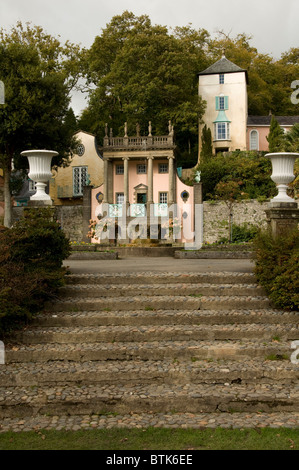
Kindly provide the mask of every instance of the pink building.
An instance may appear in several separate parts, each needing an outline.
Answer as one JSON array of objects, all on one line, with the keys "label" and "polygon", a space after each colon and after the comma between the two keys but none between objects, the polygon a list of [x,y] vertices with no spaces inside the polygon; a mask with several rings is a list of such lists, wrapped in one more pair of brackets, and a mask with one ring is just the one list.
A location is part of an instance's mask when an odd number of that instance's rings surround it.
[{"label": "pink building", "polygon": [[[117,236],[126,242],[136,236],[133,232],[124,234],[125,229],[129,226],[138,234],[138,238],[156,238],[154,231],[157,231],[158,238],[163,237],[163,225],[171,218],[179,228],[188,217],[190,221],[190,230],[193,230],[193,220],[194,188],[186,185],[180,179],[177,173],[174,153],[173,128],[170,122],[168,135],[160,136],[153,136],[151,132],[151,123],[149,123],[148,135],[142,137],[137,126],[136,136],[128,137],[126,123],[123,137],[113,137],[111,129],[109,136],[107,126],[102,151],[104,163],[104,184],[92,190],[92,219],[98,221],[113,220],[117,226]],[[178,234],[177,239],[187,241],[182,234]],[[150,232],[150,228],[153,224],[156,228]]]},{"label": "pink building", "polygon": [[[269,145],[267,139],[268,134],[269,134],[272,115],[270,114],[267,116],[248,116],[247,125],[247,150],[268,151],[269,149]],[[289,132],[294,124],[299,123],[299,116],[274,116],[280,126],[285,132]]]}]

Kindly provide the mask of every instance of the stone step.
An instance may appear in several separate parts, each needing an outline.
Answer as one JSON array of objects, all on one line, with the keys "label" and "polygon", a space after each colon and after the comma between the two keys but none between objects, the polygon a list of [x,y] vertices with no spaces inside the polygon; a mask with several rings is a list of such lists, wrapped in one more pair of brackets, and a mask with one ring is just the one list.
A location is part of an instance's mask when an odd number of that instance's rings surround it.
[{"label": "stone step", "polygon": [[67,284],[89,284],[93,285],[118,284],[159,284],[182,283],[199,283],[222,284],[239,284],[243,283],[247,284],[256,283],[256,279],[254,273],[225,272],[189,273],[185,272],[179,273],[161,272],[139,272],[133,273],[129,272],[125,273],[115,273],[111,274],[107,273],[88,274],[69,274],[66,278]]},{"label": "stone step", "polygon": [[265,295],[264,289],[255,284],[231,284],[185,283],[187,284],[179,283],[175,284],[139,284],[135,285],[121,284],[97,285],[87,284],[77,284],[64,287],[59,290],[59,295],[63,297],[80,298],[86,299],[104,297],[111,297],[115,298],[133,296],[131,297],[142,296],[193,296],[197,297],[206,296],[261,296]]},{"label": "stone step", "polygon": [[16,341],[26,344],[43,343],[81,343],[88,342],[92,343],[103,342],[127,342],[177,341],[232,340],[243,340],[247,339],[268,341],[277,338],[284,341],[291,340],[296,340],[299,336],[299,330],[298,326],[293,324],[275,325],[262,324],[228,325],[196,325],[160,325],[138,326],[109,326],[87,327],[52,327],[42,328],[38,327],[22,331],[15,334]]},{"label": "stone step", "polygon": [[21,362],[25,363],[32,362],[37,363],[51,361],[75,361],[79,362],[92,361],[109,361],[150,360],[154,361],[169,360],[174,361],[189,360],[193,361],[210,359],[217,360],[236,360],[258,358],[266,359],[270,357],[280,359],[289,359],[293,352],[290,341],[251,341],[247,340],[237,341],[180,341],[175,340],[171,341],[131,342],[89,343],[42,344],[20,345],[7,345],[5,351],[5,358],[6,364]]},{"label": "stone step", "polygon": [[270,304],[269,299],[264,296],[203,296],[199,297],[187,296],[140,296],[133,297],[122,297],[112,298],[108,297],[100,298],[66,298],[58,300],[54,302],[47,302],[45,306],[45,310],[54,312],[63,311],[71,311],[90,310],[94,311],[105,310],[122,310],[159,309],[192,310],[196,309],[209,310],[238,309],[262,309],[269,308]]},{"label": "stone step", "polygon": [[188,360],[178,361],[163,360],[159,361],[105,361],[83,362],[53,361],[45,363],[21,363],[7,364],[4,368],[0,366],[0,382],[2,387],[23,386],[35,386],[45,384],[51,385],[68,384],[133,384],[137,383],[150,384],[182,384],[186,383],[199,384],[250,384],[254,383],[291,384],[299,384],[299,370],[298,365],[292,363],[288,360],[281,361],[257,359],[238,361],[205,361],[192,358]]},{"label": "stone step", "polygon": [[232,428],[247,429],[252,428],[258,430],[261,428],[284,428],[297,429],[299,425],[299,412],[277,412],[263,413],[261,412],[251,413],[247,412],[229,413],[175,413],[173,412],[165,414],[152,412],[148,413],[139,413],[131,412],[127,414],[120,414],[72,415],[49,416],[45,415],[39,416],[29,416],[21,418],[3,418],[1,421],[0,433],[10,431],[16,432],[33,431],[37,432],[44,429],[51,430],[60,430],[73,431],[95,429],[108,429],[112,428],[129,429],[145,429],[149,427],[161,428],[202,429]]},{"label": "stone step", "polygon": [[40,314],[33,320],[32,325],[39,326],[74,326],[84,326],[131,325],[137,326],[158,325],[174,324],[178,325],[199,324],[249,324],[260,324],[264,323],[271,324],[299,324],[299,312],[293,312],[275,309],[245,310],[183,310],[158,310],[151,308],[148,310],[112,311],[68,311],[70,312],[60,311],[55,313],[47,312]]},{"label": "stone step", "polygon": [[125,414],[134,410],[135,413],[152,412],[158,413],[185,412],[193,413],[208,412],[271,412],[276,411],[297,412],[299,408],[299,386],[268,384],[237,384],[227,385],[207,384],[203,385],[187,383],[183,385],[154,384],[148,385],[141,384],[113,385],[109,384],[103,385],[73,385],[26,387],[0,387],[0,418],[11,417],[34,416],[38,414],[59,415],[63,414],[76,415],[111,413],[120,413]]}]

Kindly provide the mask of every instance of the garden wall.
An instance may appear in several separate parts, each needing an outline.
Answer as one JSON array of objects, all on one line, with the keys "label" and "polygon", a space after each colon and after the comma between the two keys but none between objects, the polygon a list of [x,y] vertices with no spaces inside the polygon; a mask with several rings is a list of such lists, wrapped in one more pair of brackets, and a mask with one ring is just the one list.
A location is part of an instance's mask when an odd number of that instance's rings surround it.
[{"label": "garden wall", "polygon": [[[216,202],[204,202],[204,243],[212,243],[223,237],[229,238],[228,227],[228,218],[229,212],[227,207],[224,202]],[[71,206],[64,205],[62,206],[56,206],[57,216],[62,228],[67,236],[72,241],[80,242],[87,241],[86,236],[88,229],[87,215],[83,205]],[[245,223],[257,226],[266,226],[266,217],[265,210],[269,203],[260,203],[255,200],[246,200],[235,204],[233,208],[233,223],[237,225],[241,225]],[[22,216],[23,207],[13,207],[14,221]]]},{"label": "garden wall", "polygon": [[[204,243],[213,243],[223,237],[229,238],[228,224],[229,210],[224,202],[218,202],[211,201],[207,202],[204,202]],[[256,200],[244,200],[233,205],[233,224],[242,225],[245,223],[260,227],[266,227],[266,217],[265,210],[268,206],[267,202],[260,203]]]},{"label": "garden wall", "polygon": [[64,205],[62,206],[56,206],[57,214],[57,220],[59,220],[62,229],[68,238],[72,241],[81,242],[85,234],[83,234],[83,205],[72,206],[68,206]]}]

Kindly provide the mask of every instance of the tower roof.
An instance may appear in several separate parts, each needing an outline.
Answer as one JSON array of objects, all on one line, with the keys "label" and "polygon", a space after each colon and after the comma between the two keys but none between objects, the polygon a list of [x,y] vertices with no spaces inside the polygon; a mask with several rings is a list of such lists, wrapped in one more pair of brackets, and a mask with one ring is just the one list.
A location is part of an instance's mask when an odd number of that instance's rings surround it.
[{"label": "tower roof", "polygon": [[241,68],[232,62],[228,60],[224,55],[222,58],[215,63],[210,66],[206,69],[201,72],[198,73],[198,75],[208,75],[226,73],[230,73],[245,72],[247,83],[248,81],[248,77],[247,70]]}]

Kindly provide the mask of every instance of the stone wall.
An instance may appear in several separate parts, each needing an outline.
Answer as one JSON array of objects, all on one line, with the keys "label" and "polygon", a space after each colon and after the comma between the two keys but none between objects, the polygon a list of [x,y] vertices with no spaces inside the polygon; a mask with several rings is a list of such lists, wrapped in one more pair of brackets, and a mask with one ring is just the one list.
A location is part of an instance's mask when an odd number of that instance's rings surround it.
[{"label": "stone wall", "polygon": [[[204,232],[203,239],[205,243],[213,243],[223,237],[229,238],[228,227],[228,209],[224,202],[204,202]],[[64,206],[56,206],[57,216],[66,235],[70,240],[79,242],[86,241],[87,227],[89,212],[85,209],[85,215],[83,205],[73,206]],[[268,203],[260,203],[255,200],[247,200],[235,204],[233,207],[233,223],[239,225],[246,223],[257,226],[266,226],[266,216],[265,211],[268,207]],[[14,221],[23,216],[23,207],[14,207],[13,210]],[[86,222],[83,224],[83,219]]]},{"label": "stone wall", "polygon": [[[224,202],[204,202],[204,243],[212,243],[223,237],[229,238],[228,224],[229,212],[228,208]],[[265,210],[268,206],[268,202],[260,203],[255,200],[245,200],[233,205],[233,224],[242,225],[245,223],[256,226],[262,227],[266,227],[266,217]]]},{"label": "stone wall", "polygon": [[[79,206],[56,206],[56,217],[59,221],[63,230],[68,238],[72,241],[82,242],[83,238],[83,205]],[[23,217],[24,207],[13,207],[12,213],[13,223]]]},{"label": "stone wall", "polygon": [[83,205],[73,206],[69,206],[63,205],[65,206],[56,206],[57,214],[57,219],[60,223],[63,230],[68,238],[72,241],[81,242],[85,234],[83,234]]}]

